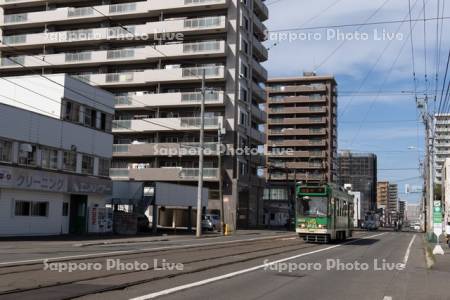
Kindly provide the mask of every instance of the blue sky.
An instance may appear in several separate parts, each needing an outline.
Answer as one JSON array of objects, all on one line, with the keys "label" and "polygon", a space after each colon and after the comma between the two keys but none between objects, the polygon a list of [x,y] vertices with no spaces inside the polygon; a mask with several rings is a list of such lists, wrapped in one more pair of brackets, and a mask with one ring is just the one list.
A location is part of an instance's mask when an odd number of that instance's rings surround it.
[{"label": "blue sky", "polygon": [[[336,76],[339,86],[338,118],[339,150],[348,149],[359,151],[377,153],[379,170],[378,175],[380,180],[398,181],[401,198],[414,202],[418,201],[419,195],[404,195],[404,184],[421,185],[422,179],[405,179],[419,177],[419,157],[423,160],[424,129],[419,120],[414,97],[411,93],[414,89],[408,6],[408,0],[373,0],[369,1],[353,0],[266,0],[270,13],[270,18],[266,23],[268,30],[272,32],[266,44],[269,49],[269,60],[265,65],[271,77],[282,76],[298,76],[304,71],[315,71],[319,74],[332,74]],[[426,21],[426,35],[424,35],[424,21],[413,23],[413,42],[418,91],[423,95],[425,88],[425,66],[427,67],[429,95],[434,98],[436,66],[436,25],[437,21]],[[323,29],[291,30],[293,28],[318,27],[340,24],[364,23],[381,7],[380,11],[371,18],[369,22],[397,20],[408,20],[404,23],[348,27],[330,30]],[[450,26],[449,20],[443,20],[444,33],[441,46],[440,75],[441,81],[450,43],[446,35]],[[425,0],[425,8],[426,18],[437,18],[437,0]],[[423,18],[423,0],[411,0],[413,19]],[[446,2],[443,16],[450,17],[450,0],[440,0]],[[284,40],[277,30],[285,30],[283,33],[292,34],[293,41]],[[382,32],[390,33],[389,38],[383,38]],[[337,40],[339,36],[346,33],[351,35]],[[420,151],[407,149],[412,146],[416,147]],[[412,170],[382,170],[401,168]]]}]

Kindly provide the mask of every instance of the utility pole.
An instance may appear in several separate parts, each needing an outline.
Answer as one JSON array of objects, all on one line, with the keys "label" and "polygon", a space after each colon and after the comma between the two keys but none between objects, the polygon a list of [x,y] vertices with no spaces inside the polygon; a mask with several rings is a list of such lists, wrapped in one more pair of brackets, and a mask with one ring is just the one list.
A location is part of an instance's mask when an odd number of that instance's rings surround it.
[{"label": "utility pole", "polygon": [[225,228],[224,209],[223,188],[223,184],[222,163],[222,151],[221,153],[222,147],[221,148],[222,143],[221,140],[222,130],[221,126],[223,125],[219,124],[218,135],[218,160],[219,180],[219,197],[221,204],[221,231],[222,235],[225,235]]},{"label": "utility pole", "polygon": [[197,238],[201,237],[202,232],[201,223],[202,214],[203,182],[203,175],[204,153],[204,133],[205,111],[205,100],[206,96],[205,83],[206,71],[207,70],[203,69],[202,79],[201,100],[200,132],[200,136],[199,171],[198,186],[197,205],[197,209],[196,232],[196,236]]}]

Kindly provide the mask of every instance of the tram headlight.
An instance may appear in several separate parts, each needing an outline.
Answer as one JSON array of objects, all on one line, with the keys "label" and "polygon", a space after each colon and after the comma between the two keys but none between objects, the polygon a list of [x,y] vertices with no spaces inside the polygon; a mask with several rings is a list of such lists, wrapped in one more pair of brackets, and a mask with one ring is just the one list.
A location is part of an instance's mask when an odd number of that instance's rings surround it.
[{"label": "tram headlight", "polygon": [[306,228],[306,223],[305,225],[304,223],[299,226],[302,228]]}]

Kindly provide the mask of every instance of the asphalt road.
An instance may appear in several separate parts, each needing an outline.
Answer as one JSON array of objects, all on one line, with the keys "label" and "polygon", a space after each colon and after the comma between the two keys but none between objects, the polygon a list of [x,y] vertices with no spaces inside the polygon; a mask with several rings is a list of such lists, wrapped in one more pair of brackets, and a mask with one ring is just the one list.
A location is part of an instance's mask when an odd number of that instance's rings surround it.
[{"label": "asphalt road", "polygon": [[219,239],[203,245],[188,244],[170,248],[137,253],[116,254],[68,262],[95,266],[99,268],[85,271],[78,269],[72,272],[58,270],[62,265],[47,265],[48,269],[41,263],[22,266],[0,267],[0,299],[149,299],[156,298],[167,299],[365,299],[450,299],[448,284],[450,276],[429,272],[425,264],[422,234],[389,232],[377,233],[361,232],[345,243],[321,245],[305,243],[292,236],[284,235],[267,239],[250,239],[225,242]]}]

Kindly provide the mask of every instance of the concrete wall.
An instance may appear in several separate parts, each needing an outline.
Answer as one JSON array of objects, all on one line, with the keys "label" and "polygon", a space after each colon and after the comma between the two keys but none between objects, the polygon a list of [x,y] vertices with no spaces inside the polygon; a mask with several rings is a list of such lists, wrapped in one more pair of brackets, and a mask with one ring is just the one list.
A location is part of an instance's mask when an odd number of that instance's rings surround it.
[{"label": "concrete wall", "polygon": [[[112,151],[113,135],[95,130],[89,128],[59,120],[52,117],[48,117],[18,108],[5,105],[0,103],[0,136],[10,139],[15,140],[43,145],[61,149],[70,150],[73,144],[77,147],[77,151],[82,153],[109,158],[112,156]],[[37,106],[42,107],[37,102]]]},{"label": "concrete wall", "polygon": [[[69,225],[69,217],[62,217],[62,211],[63,202],[71,203],[69,195],[60,193],[49,193],[41,192],[6,189],[0,189],[0,236],[29,235],[55,235],[68,233]],[[36,201],[49,202],[49,206],[48,217],[15,216],[15,200]]]}]

